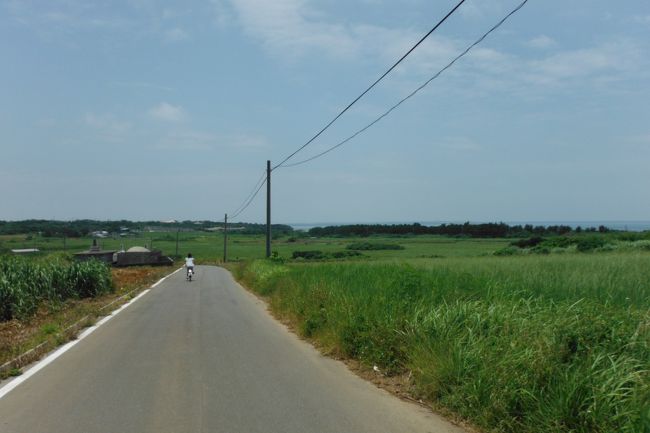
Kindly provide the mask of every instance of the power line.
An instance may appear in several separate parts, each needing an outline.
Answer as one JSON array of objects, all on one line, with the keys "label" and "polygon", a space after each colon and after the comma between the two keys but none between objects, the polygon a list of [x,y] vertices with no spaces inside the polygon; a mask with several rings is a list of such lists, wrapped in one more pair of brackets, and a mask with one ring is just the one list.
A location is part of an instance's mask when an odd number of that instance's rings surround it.
[{"label": "power line", "polygon": [[249,199],[254,193],[260,183],[264,178],[265,174],[265,172],[263,172],[261,177],[260,178],[255,184],[251,191],[246,197],[246,198],[242,203],[232,214],[233,215],[238,213],[244,206],[248,201]]},{"label": "power line", "polygon": [[247,197],[238,208],[234,211],[232,216],[230,217],[232,221],[241,214],[252,202],[255,197],[259,192],[264,184],[266,183],[266,169],[260,178],[256,183],[254,187]]},{"label": "power line", "polygon": [[282,167],[291,167],[298,166],[316,159],[330,152],[343,145],[368,129],[390,114],[393,111],[428,85],[432,81],[439,77],[445,71],[455,64],[459,59],[463,57],[477,45],[481,43],[487,36],[497,29],[509,18],[521,9],[529,0],[525,0],[520,4],[494,26],[449,63],[432,77],[381,115],[376,119],[347,138],[337,144],[318,154],[304,160],[295,163],[279,165]]},{"label": "power line", "polygon": [[[379,117],[344,140],[324,151],[316,155],[309,158],[293,164],[284,164],[288,160],[318,137],[323,132],[346,111],[382,79],[446,19],[465,1],[463,0],[435,27],[424,37],[390,69],[347,107],[323,129],[309,141],[304,145],[275,166],[272,170],[283,167],[291,167],[303,164],[318,158],[332,151],[346,143],[365,131],[384,118],[406,101],[412,97],[447,70],[479,44],[489,35],[497,29],[526,4],[529,0],[524,0],[515,8],[495,25],[432,77],[408,95],[402,99]],[[237,209],[232,217],[233,219],[237,217],[246,210],[266,183],[266,171],[265,171],[245,201]]]},{"label": "power line", "polygon": [[247,209],[247,208],[252,202],[266,182],[266,180],[264,180],[259,186],[255,192],[250,198],[244,207],[237,213],[232,217],[231,218],[233,219],[239,216],[243,211]]},{"label": "power line", "polygon": [[326,130],[348,110],[396,67],[414,50],[458,9],[466,0],[461,0],[457,5],[411,48],[394,64],[383,74],[362,93],[350,103],[339,113],[324,127],[316,134],[304,144],[271,169],[274,170],[279,167],[306,147],[322,134]]}]

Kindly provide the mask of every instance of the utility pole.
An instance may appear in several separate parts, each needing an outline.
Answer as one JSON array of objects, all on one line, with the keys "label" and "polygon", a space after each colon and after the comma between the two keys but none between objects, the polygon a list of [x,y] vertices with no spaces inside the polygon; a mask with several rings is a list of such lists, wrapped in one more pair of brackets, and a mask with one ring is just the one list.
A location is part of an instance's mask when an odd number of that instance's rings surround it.
[{"label": "utility pole", "polygon": [[266,182],[267,186],[267,216],[266,239],[266,257],[270,259],[271,253],[271,164],[270,160],[267,160],[267,178]]},{"label": "utility pole", "polygon": [[179,238],[180,227],[181,226],[177,227],[176,245],[176,251],[175,256],[178,257]]},{"label": "utility pole", "polygon": [[224,247],[223,262],[226,263],[227,261],[227,238],[228,232],[227,234],[228,222],[228,216],[226,212],[224,222]]}]

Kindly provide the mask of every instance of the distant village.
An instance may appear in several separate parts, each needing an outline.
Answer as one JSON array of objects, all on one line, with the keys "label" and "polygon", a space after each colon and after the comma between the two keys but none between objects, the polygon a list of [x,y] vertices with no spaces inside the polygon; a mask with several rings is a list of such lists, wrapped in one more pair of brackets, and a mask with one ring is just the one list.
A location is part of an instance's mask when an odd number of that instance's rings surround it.
[{"label": "distant village", "polygon": [[[194,228],[188,227],[174,227],[170,225],[174,222],[164,222],[164,224],[146,226],[141,230],[134,230],[127,227],[120,227],[119,231],[115,233],[111,233],[105,230],[97,230],[90,233],[93,238],[100,238],[138,236],[144,232],[148,233],[161,232],[190,232],[198,230],[212,232],[220,232],[224,230],[224,226]],[[246,227],[240,226],[228,227],[228,231],[242,231],[246,230]],[[205,224],[202,222],[196,222],[197,225]]]}]

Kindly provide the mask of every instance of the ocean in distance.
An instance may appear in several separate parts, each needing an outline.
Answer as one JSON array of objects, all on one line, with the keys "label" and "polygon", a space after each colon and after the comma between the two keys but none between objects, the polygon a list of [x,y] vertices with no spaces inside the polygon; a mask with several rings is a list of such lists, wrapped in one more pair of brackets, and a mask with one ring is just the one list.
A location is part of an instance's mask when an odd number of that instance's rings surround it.
[{"label": "ocean in distance", "polygon": [[[639,232],[643,231],[650,230],[650,220],[646,221],[502,221],[509,225],[523,225],[530,224],[534,226],[546,226],[565,225],[574,228],[579,226],[583,228],[604,226],[612,230]],[[360,224],[380,224],[385,225],[418,223],[424,226],[438,226],[442,224],[462,224],[466,221],[401,221],[397,222],[335,222],[313,223],[288,223],[294,230],[302,230],[306,231],[314,227],[337,226]],[[482,221],[470,221],[470,223],[477,224],[486,223]]]}]

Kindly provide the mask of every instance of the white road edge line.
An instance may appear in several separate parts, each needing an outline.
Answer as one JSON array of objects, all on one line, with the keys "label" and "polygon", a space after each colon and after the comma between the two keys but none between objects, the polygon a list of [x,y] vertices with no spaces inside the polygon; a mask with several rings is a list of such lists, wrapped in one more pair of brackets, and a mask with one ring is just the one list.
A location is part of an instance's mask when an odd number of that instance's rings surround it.
[{"label": "white road edge line", "polygon": [[101,319],[94,325],[84,330],[76,339],[65,344],[59,348],[21,375],[12,380],[0,389],[0,400],[14,389],[24,382],[39,371],[55,360],[93,332],[118,314],[131,304],[135,302],[165,280],[183,269],[182,267],[172,273],[162,278],[148,289],[146,289],[137,296],[131,300]]}]

